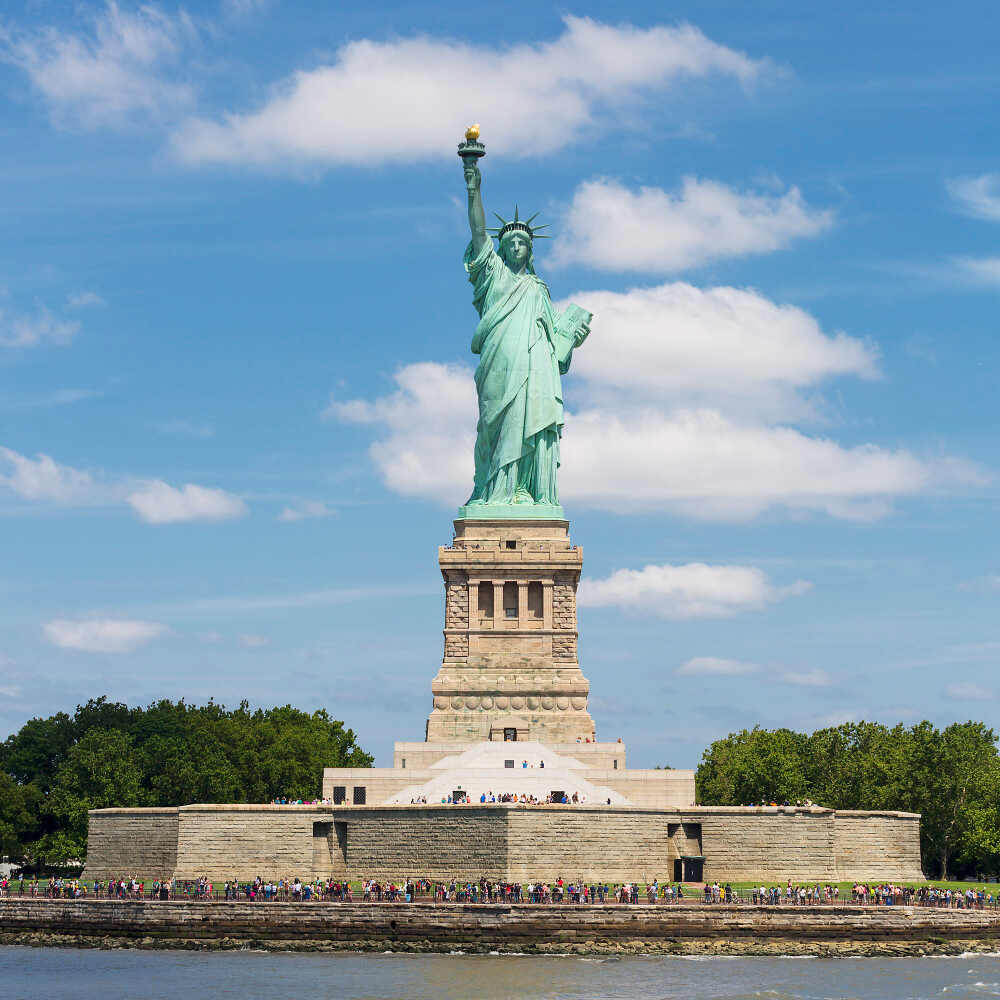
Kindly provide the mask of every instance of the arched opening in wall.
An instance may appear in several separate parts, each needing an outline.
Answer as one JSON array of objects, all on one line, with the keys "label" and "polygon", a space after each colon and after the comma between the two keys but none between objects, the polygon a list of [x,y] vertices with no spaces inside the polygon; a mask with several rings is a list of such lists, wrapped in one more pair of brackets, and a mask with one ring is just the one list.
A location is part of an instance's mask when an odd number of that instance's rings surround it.
[{"label": "arched opening in wall", "polygon": [[530,619],[541,620],[543,616],[543,591],[541,582],[535,581],[529,583],[527,597],[527,617]]},{"label": "arched opening in wall", "polygon": [[504,618],[515,620],[518,618],[518,585],[514,582],[506,582],[503,586],[503,598]]},{"label": "arched opening in wall", "polygon": [[494,590],[492,582],[488,581],[481,581],[478,587],[478,607],[479,617],[492,619],[494,615]]}]

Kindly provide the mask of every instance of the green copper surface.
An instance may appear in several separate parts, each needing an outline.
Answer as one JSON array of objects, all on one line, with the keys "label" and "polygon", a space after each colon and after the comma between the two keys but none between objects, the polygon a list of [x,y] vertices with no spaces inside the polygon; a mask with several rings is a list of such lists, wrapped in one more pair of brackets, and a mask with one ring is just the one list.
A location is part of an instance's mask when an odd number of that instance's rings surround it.
[{"label": "green copper surface", "polygon": [[473,290],[473,303],[480,317],[470,349],[481,357],[475,375],[479,407],[473,493],[460,511],[461,518],[565,519],[558,498],[557,478],[564,413],[560,376],[568,371],[573,352],[587,338],[592,314],[574,304],[559,313],[553,308],[547,285],[535,274],[532,247],[536,234],[531,219],[520,221],[516,208],[513,221],[501,220],[498,250],[487,232],[481,193],[481,175],[475,155],[462,156],[467,190],[471,239],[463,259]]}]

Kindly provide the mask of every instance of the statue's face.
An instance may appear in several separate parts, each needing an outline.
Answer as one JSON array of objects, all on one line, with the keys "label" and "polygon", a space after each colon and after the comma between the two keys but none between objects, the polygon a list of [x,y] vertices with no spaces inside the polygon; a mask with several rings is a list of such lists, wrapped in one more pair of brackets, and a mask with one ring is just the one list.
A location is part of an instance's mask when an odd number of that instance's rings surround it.
[{"label": "statue's face", "polygon": [[515,232],[505,236],[501,248],[502,255],[507,264],[515,271],[519,271],[526,267],[531,255],[531,239],[522,233]]}]

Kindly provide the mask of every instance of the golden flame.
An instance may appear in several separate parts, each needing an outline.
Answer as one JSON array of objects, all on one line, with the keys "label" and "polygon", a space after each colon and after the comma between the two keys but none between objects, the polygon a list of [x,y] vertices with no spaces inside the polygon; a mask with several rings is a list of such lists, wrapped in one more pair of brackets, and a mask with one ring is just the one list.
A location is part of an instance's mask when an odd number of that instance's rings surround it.
[{"label": "golden flame", "polygon": [[480,135],[480,125],[477,123],[469,126],[464,134],[467,141],[477,141]]}]

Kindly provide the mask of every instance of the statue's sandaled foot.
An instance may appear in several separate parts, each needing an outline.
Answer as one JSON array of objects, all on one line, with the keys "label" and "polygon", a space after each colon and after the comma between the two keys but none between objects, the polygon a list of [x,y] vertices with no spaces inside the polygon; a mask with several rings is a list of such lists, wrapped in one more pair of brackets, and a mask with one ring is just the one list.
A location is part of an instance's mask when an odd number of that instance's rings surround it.
[{"label": "statue's sandaled foot", "polygon": [[515,492],[514,501],[515,504],[534,504],[534,499],[528,491],[524,489],[519,489]]}]

